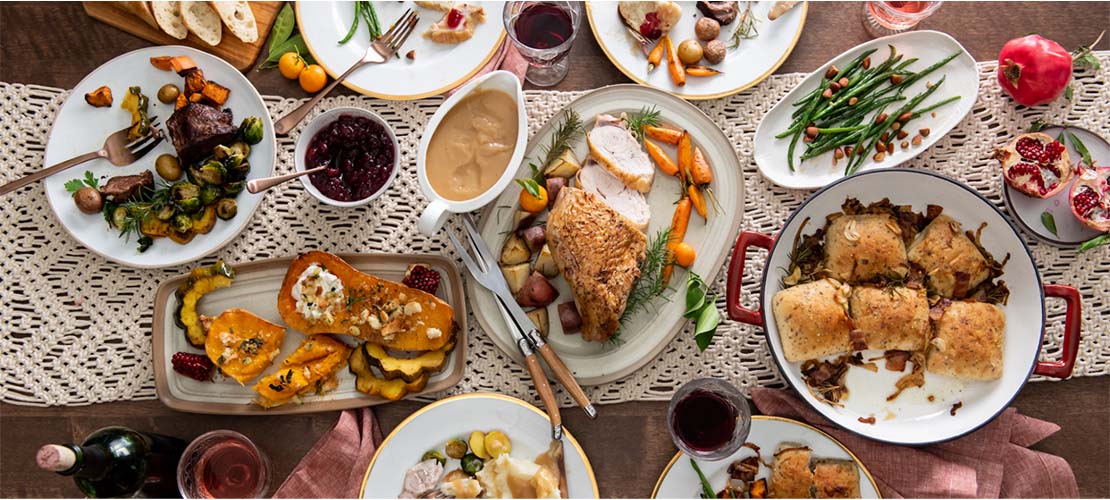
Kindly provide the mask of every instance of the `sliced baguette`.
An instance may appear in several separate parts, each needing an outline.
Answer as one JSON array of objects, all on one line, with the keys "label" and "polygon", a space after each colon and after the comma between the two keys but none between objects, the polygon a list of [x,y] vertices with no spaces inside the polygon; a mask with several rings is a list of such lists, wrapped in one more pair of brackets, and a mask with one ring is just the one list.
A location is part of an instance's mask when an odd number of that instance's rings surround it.
[{"label": "sliced baguette", "polygon": [[186,27],[199,38],[206,43],[212,46],[218,45],[222,38],[222,23],[218,14],[204,1],[181,1],[181,8],[182,18]]},{"label": "sliced baguette", "polygon": [[145,22],[152,27],[157,28],[159,27],[147,2],[141,1],[118,1],[113,3],[121,9],[137,17]]},{"label": "sliced baguette", "polygon": [[233,35],[245,43],[252,43],[258,40],[259,36],[257,25],[251,8],[248,1],[210,1],[210,5]]},{"label": "sliced baguette", "polygon": [[188,33],[188,29],[185,25],[182,18],[180,7],[181,2],[175,1],[152,1],[150,4],[152,12],[158,26],[167,34],[177,39],[185,39]]}]

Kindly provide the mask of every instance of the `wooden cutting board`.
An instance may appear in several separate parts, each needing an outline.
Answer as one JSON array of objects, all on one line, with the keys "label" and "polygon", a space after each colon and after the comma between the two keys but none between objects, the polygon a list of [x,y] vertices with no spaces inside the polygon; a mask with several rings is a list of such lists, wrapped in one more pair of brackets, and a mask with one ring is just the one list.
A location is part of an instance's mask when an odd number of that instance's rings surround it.
[{"label": "wooden cutting board", "polygon": [[163,45],[185,45],[209,52],[225,60],[241,71],[249,70],[265,44],[272,26],[284,2],[277,1],[265,2],[249,2],[256,20],[259,32],[259,38],[256,42],[248,44],[241,41],[224,28],[221,43],[214,47],[205,43],[191,32],[185,40],[179,40],[168,35],[158,28],[151,26],[139,18],[116,6],[116,2],[105,2],[87,1],[82,3],[87,14],[93,18],[151,42]]}]

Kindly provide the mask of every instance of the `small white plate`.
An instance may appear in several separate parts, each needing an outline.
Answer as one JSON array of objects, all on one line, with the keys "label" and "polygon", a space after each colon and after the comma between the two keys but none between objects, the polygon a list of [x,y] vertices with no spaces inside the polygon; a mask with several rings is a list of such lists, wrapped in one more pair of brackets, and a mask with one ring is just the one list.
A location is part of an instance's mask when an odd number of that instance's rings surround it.
[{"label": "small white plate", "polygon": [[[502,19],[503,2],[480,1],[471,3],[481,5],[485,11],[485,22],[479,25],[471,39],[457,44],[436,43],[422,37],[426,29],[444,16],[443,12],[417,7],[413,1],[395,2],[373,2],[383,33],[410,7],[416,11],[420,19],[414,30],[397,54],[401,56],[382,64],[371,65],[353,73],[341,84],[355,91],[369,96],[393,100],[411,100],[440,94],[462,84],[480,70],[495,54],[505,36]],[[347,33],[354,19],[354,2],[340,1],[298,1],[295,6],[298,27],[312,56],[332,78],[340,75],[363,56],[371,43],[365,22],[360,22],[356,34],[345,44],[338,43]],[[411,50],[415,51],[411,60],[404,56]]]},{"label": "small white plate", "polygon": [[[649,73],[647,59],[639,45],[628,32],[618,12],[617,2],[586,2],[586,9],[591,28],[601,49],[618,69],[635,82],[662,90],[683,98],[694,100],[719,98],[737,93],[753,86],[771,75],[788,57],[801,35],[808,9],[808,1],[796,6],[775,21],[770,21],[767,17],[773,2],[757,2],[751,8],[758,21],[756,25],[759,35],[755,38],[743,41],[737,49],[730,49],[724,61],[717,65],[702,64],[721,70],[722,74],[709,77],[688,77],[684,86],[675,86],[669,76],[665,63]],[[668,34],[676,46],[685,39],[695,39],[694,25],[697,18],[703,17],[691,1],[678,2],[682,9],[681,20]],[[734,22],[721,27],[720,40],[729,45],[729,38],[738,23]]]},{"label": "small white plate", "polygon": [[378,190],[368,197],[359,200],[349,201],[340,201],[332,199],[320,192],[310,178],[312,174],[303,176],[298,178],[305,190],[321,202],[328,205],[347,208],[365,205],[378,198],[390,188],[394,181],[401,166],[400,161],[401,152],[393,129],[386,120],[374,113],[361,108],[351,107],[339,107],[327,111],[317,116],[307,123],[299,134],[295,144],[294,159],[295,171],[302,172],[306,170],[305,159],[309,145],[319,131],[330,125],[344,115],[351,115],[366,118],[381,125],[387,133],[394,151],[394,160],[391,173],[386,181]]},{"label": "small white plate", "polygon": [[[1069,200],[1070,186],[1054,196],[1046,199],[1035,198],[1024,194],[1004,183],[1003,195],[1008,210],[1025,232],[1043,242],[1060,247],[1075,247],[1101,234],[1080,222],[1071,211]],[[1073,127],[1049,126],[1040,131],[1052,137],[1059,137],[1064,129],[1079,138],[1087,148],[1095,165],[1110,165],[1110,143],[1089,130]],[[1070,138],[1064,142],[1074,166],[1080,163],[1081,158]],[[1042,222],[1042,215],[1045,211],[1051,214],[1058,232],[1054,235]],[[998,169],[998,175],[1002,175],[1001,167],[995,161],[994,166]],[[1079,177],[1077,175],[1072,178],[1072,184]]]},{"label": "small white plate", "polygon": [[[360,493],[361,498],[396,498],[401,492],[405,472],[420,461],[422,454],[429,450],[437,449],[442,450],[447,441],[456,438],[466,439],[472,431],[487,432],[497,430],[505,433],[512,443],[512,457],[532,459],[547,450],[551,440],[551,424],[546,414],[534,406],[513,397],[490,393],[472,393],[446,398],[423,407],[404,420],[382,441],[370,463]],[[599,498],[599,491],[592,467],[584,451],[568,430],[564,430],[564,451],[568,498]],[[452,459],[448,464],[448,470],[457,466]]]},{"label": "small white plate", "polygon": [[[244,75],[223,60],[202,51],[182,46],[158,46],[136,50],[114,58],[93,71],[76,86],[55,119],[44,155],[44,165],[52,165],[81,154],[99,149],[107,136],[130,123],[130,113],[119,108],[129,86],[139,86],[150,99],[149,115],[160,118],[160,128],[169,135],[165,124],[173,112],[173,106],[159,102],[155,96],[159,88],[168,83],[183,86],[183,78],[171,71],[161,71],[148,62],[151,57],[185,55],[191,57],[207,78],[228,88],[231,94],[225,106],[233,111],[233,121],[237,126],[245,117],[258,116],[263,122],[263,140],[252,147],[247,159],[252,167],[247,180],[270,176],[274,168],[276,145],[271,118],[261,97]],[[263,197],[243,191],[236,198],[239,213],[230,221],[218,220],[210,233],[198,235],[185,246],[164,238],[157,238],[146,252],[138,252],[136,237],[125,238],[108,225],[101,214],[86,214],[78,210],[64,185],[69,180],[82,178],[86,170],[101,179],[101,185],[108,177],[138,174],[146,170],[154,171],[155,159],[162,154],[176,154],[168,136],[160,145],[138,161],[125,167],[117,167],[100,158],[48,177],[43,183],[47,199],[63,228],[89,250],[119,264],[140,268],[165,268],[195,261],[218,250],[238,236],[251,220]],[[111,87],[114,98],[113,106],[104,108],[93,107],[84,102],[83,95],[101,86]],[[156,182],[164,182],[156,175]]]},{"label": "small white plate", "polygon": [[[909,123],[911,138],[920,128],[930,128],[930,133],[919,145],[904,149],[899,148],[879,163],[868,157],[859,168],[860,172],[873,169],[894,167],[915,157],[950,131],[970,112],[977,98],[979,84],[978,73],[974,60],[962,45],[949,35],[935,31],[914,31],[872,40],[854,47],[834,58],[811,74],[789,93],[764,116],[757,129],[754,139],[754,158],[761,174],[776,185],[793,189],[814,189],[822,187],[844,176],[846,160],[840,160],[834,167],[832,151],[803,162],[798,160],[806,148],[800,140],[795,150],[795,172],[790,171],[787,162],[787,152],[791,138],[776,139],[776,135],[788,129],[793,121],[791,115],[797,108],[792,104],[817,87],[829,66],[835,64],[841,68],[865,50],[878,49],[870,56],[874,64],[886,59],[888,52],[887,45],[893,45],[900,54],[904,54],[903,60],[916,57],[918,61],[906,68],[915,71],[922,70],[956,52],[961,52],[957,57],[925,78],[911,85],[904,94],[907,100],[926,89],[926,82],[938,82],[941,77],[947,77],[942,86],[923,102],[922,107],[958,95],[960,99],[936,109],[936,117],[924,116]],[[889,112],[907,101],[900,101],[887,108]]]},{"label": "small white plate", "polygon": [[[795,443],[807,446],[813,450],[812,457],[816,459],[840,459],[854,461],[860,470],[860,490],[862,498],[881,498],[878,488],[868,470],[851,451],[833,437],[810,425],[786,418],[770,416],[753,416],[751,428],[747,441],[759,447],[761,454],[768,462],[781,443]],[[700,480],[689,463],[689,458],[680,451],[664,469],[652,493],[652,498],[698,498],[701,490]],[[699,467],[717,491],[722,490],[728,479],[728,466],[733,462],[742,458],[755,455],[755,451],[745,446],[726,459],[713,462],[698,461]],[[762,465],[757,478],[769,477],[770,469]]]}]

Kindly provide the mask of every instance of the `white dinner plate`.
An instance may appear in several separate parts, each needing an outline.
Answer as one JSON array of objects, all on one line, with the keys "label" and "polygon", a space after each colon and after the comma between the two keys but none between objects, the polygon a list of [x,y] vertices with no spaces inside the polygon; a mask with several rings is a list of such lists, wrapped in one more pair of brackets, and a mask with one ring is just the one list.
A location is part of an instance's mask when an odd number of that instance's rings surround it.
[{"label": "white dinner plate", "polygon": [[[537,408],[516,398],[494,393],[470,393],[446,398],[421,408],[401,422],[381,443],[371,461],[362,485],[360,498],[396,498],[401,492],[405,472],[420,461],[423,454],[429,450],[442,450],[449,440],[459,438],[464,440],[474,431],[488,432],[497,430],[506,434],[512,445],[511,457],[531,460],[547,450],[551,440],[551,424],[546,414]],[[568,498],[599,498],[599,491],[592,467],[584,451],[568,430],[564,430],[564,451]],[[447,470],[457,467],[457,461],[449,460]]]},{"label": "white dinner plate", "polygon": [[[635,82],[657,88],[686,99],[714,99],[734,94],[753,86],[769,76],[785,61],[797,43],[806,19],[809,2],[802,2],[774,21],[767,19],[773,2],[758,2],[753,4],[752,10],[757,22],[758,37],[742,41],[739,47],[729,50],[725,60],[716,66],[703,61],[699,63],[719,69],[723,74],[707,77],[687,77],[685,85],[681,87],[675,85],[670,78],[665,63],[649,72],[646,55],[625,27],[618,12],[617,2],[586,2],[586,12],[594,35],[601,49],[619,70]],[[678,2],[682,10],[681,21],[668,33],[676,47],[685,39],[695,39],[694,26],[696,19],[702,17],[694,2]],[[734,22],[721,27],[719,39],[729,45],[729,38],[738,23]]]},{"label": "white dinner plate", "polygon": [[[719,213],[710,206],[708,223],[696,213],[692,214],[685,240],[694,247],[697,257],[691,269],[706,280],[712,280],[728,255],[743,214],[742,170],[732,145],[716,124],[691,104],[660,90],[631,84],[606,87],[582,96],[567,106],[578,113],[587,129],[592,128],[595,116],[604,112],[618,117],[622,112],[636,113],[646,106],[656,106],[664,126],[689,130],[695,144],[704,151],[713,173],[712,189],[720,206]],[[670,282],[669,299],[659,298],[632,316],[622,327],[619,342],[588,342],[579,334],[564,334],[558,319],[557,305],[574,297],[564,279],[556,276],[551,282],[559,292],[559,298],[548,307],[549,329],[547,340],[582,385],[594,385],[622,378],[654,359],[686,324],[684,295],[688,273],[677,266]],[[473,280],[467,280],[468,294],[474,314],[492,340],[506,353],[519,362],[523,361],[493,294]],[[499,255],[519,202],[519,188],[506,189],[484,212],[479,229],[488,246]],[[657,171],[647,200],[652,211],[647,233],[649,242],[670,225],[681,187],[678,179]],[[560,112],[533,136],[516,178],[530,176],[528,161],[537,161],[564,114]],[[587,142],[581,138],[574,147],[577,158],[584,163],[588,154]],[[676,157],[675,147],[660,143],[672,160]],[[682,342],[694,342],[694,338],[684,338]]]},{"label": "white dinner plate", "polygon": [[[770,416],[753,416],[751,428],[747,442],[758,446],[763,459],[770,463],[775,452],[781,443],[793,443],[807,446],[813,450],[812,459],[840,459],[854,461],[860,470],[860,490],[862,498],[882,498],[877,486],[868,470],[851,451],[833,437],[818,429],[807,424],[786,418]],[[698,498],[701,490],[700,481],[689,461],[689,457],[679,451],[664,469],[652,493],[652,498]],[[750,456],[755,456],[756,452],[748,447],[743,447],[726,459],[712,462],[698,461],[698,465],[717,492],[723,489],[729,477],[727,469],[732,462]],[[768,467],[762,465],[757,478],[769,478],[770,472]]]},{"label": "white dinner plate", "polygon": [[[130,123],[130,113],[119,107],[130,86],[139,86],[149,98],[149,115],[160,118],[160,128],[169,136],[165,124],[173,112],[173,106],[161,103],[156,96],[158,89],[169,82],[181,88],[184,79],[173,72],[160,70],[149,64],[150,57],[184,55],[190,56],[208,79],[228,88],[230,95],[225,107],[231,109],[234,123],[238,125],[245,117],[256,116],[263,120],[263,140],[252,147],[248,160],[252,167],[247,180],[273,175],[276,147],[271,118],[261,97],[244,75],[223,60],[202,51],[182,46],[158,46],[135,50],[108,61],[88,75],[75,87],[57,115],[49,137],[44,157],[44,165],[52,165],[81,154],[99,149],[107,136]],[[154,171],[155,158],[164,153],[176,154],[168,136],[159,146],[131,165],[119,168],[103,159],[94,160],[46,178],[43,183],[47,199],[63,228],[89,250],[117,263],[137,268],[164,268],[195,261],[218,250],[238,236],[250,221],[262,198],[245,190],[237,196],[238,214],[230,221],[218,220],[210,233],[199,235],[183,246],[165,238],[157,238],[149,249],[139,253],[136,237],[122,238],[117,230],[110,228],[101,214],[85,214],[78,209],[63,185],[69,180],[82,178],[87,171],[98,177],[102,185],[108,177],[138,174],[146,170]],[[114,100],[112,106],[100,108],[89,106],[83,96],[101,86],[111,87]],[[156,175],[155,182],[165,182]]]},{"label": "white dinner plate", "polygon": [[[957,57],[922,80],[910,85],[904,94],[907,100],[925,90],[927,82],[937,82],[942,77],[946,77],[944,84],[920,105],[925,106],[955,96],[961,96],[960,100],[945,105],[935,110],[937,116],[923,116],[908,123],[912,137],[920,128],[929,128],[930,132],[920,145],[902,149],[898,147],[880,163],[872,160],[872,151],[857,171],[894,167],[915,157],[952,130],[971,110],[976,100],[979,86],[979,73],[974,60],[962,45],[949,35],[935,31],[912,31],[869,41],[852,48],[833,59],[809,75],[766,114],[757,128],[754,140],[754,158],[761,174],[770,181],[780,186],[793,189],[814,189],[822,187],[844,176],[846,161],[842,159],[834,165],[832,151],[802,162],[797,161],[806,148],[800,140],[795,149],[795,171],[788,170],[787,155],[790,137],[779,139],[774,137],[790,127],[795,102],[817,87],[829,66],[835,64],[841,68],[865,50],[878,49],[870,56],[874,64],[884,61],[888,54],[888,45],[893,45],[900,54],[904,54],[904,60],[915,57],[920,59],[906,69],[911,70],[922,70],[956,52],[960,53]],[[900,101],[887,108],[889,112],[907,101]]]},{"label": "white dinner plate", "polygon": [[[444,16],[442,12],[415,6],[413,1],[395,2],[373,2],[383,33],[411,7],[419,16],[419,22],[399,52],[400,57],[381,64],[370,65],[351,74],[342,84],[364,95],[393,100],[409,100],[437,95],[460,85],[477,73],[495,54],[505,36],[502,19],[503,2],[471,2],[484,8],[486,20],[477,27],[472,39],[456,44],[440,44],[422,37],[425,30]],[[361,22],[355,35],[345,44],[338,43],[348,32],[354,18],[354,1],[297,1],[296,9],[298,27],[312,56],[332,78],[342,74],[365,54],[370,42],[365,22]],[[408,59],[405,54],[414,50],[414,59]]]}]

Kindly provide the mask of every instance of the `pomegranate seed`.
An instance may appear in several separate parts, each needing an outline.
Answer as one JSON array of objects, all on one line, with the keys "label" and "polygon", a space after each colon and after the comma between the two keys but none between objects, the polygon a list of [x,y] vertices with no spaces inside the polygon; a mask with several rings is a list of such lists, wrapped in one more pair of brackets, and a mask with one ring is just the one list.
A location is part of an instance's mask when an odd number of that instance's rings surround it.
[{"label": "pomegranate seed", "polygon": [[1075,208],[1076,212],[1085,216],[1092,210],[1099,206],[1099,195],[1093,190],[1088,187],[1084,187],[1083,191],[1074,196],[1072,201]]},{"label": "pomegranate seed", "polygon": [[1044,151],[1044,147],[1039,140],[1029,137],[1022,137],[1015,143],[1015,149],[1024,159],[1036,161],[1040,160]]},{"label": "pomegranate seed", "polygon": [[214,367],[213,363],[204,355],[182,352],[177,352],[171,358],[171,363],[175,371],[188,377],[200,381],[206,381],[211,379]]},{"label": "pomegranate seed", "polygon": [[438,289],[441,279],[441,277],[439,273],[423,264],[412,264],[408,269],[402,283],[407,286],[421,290],[434,295]]}]

